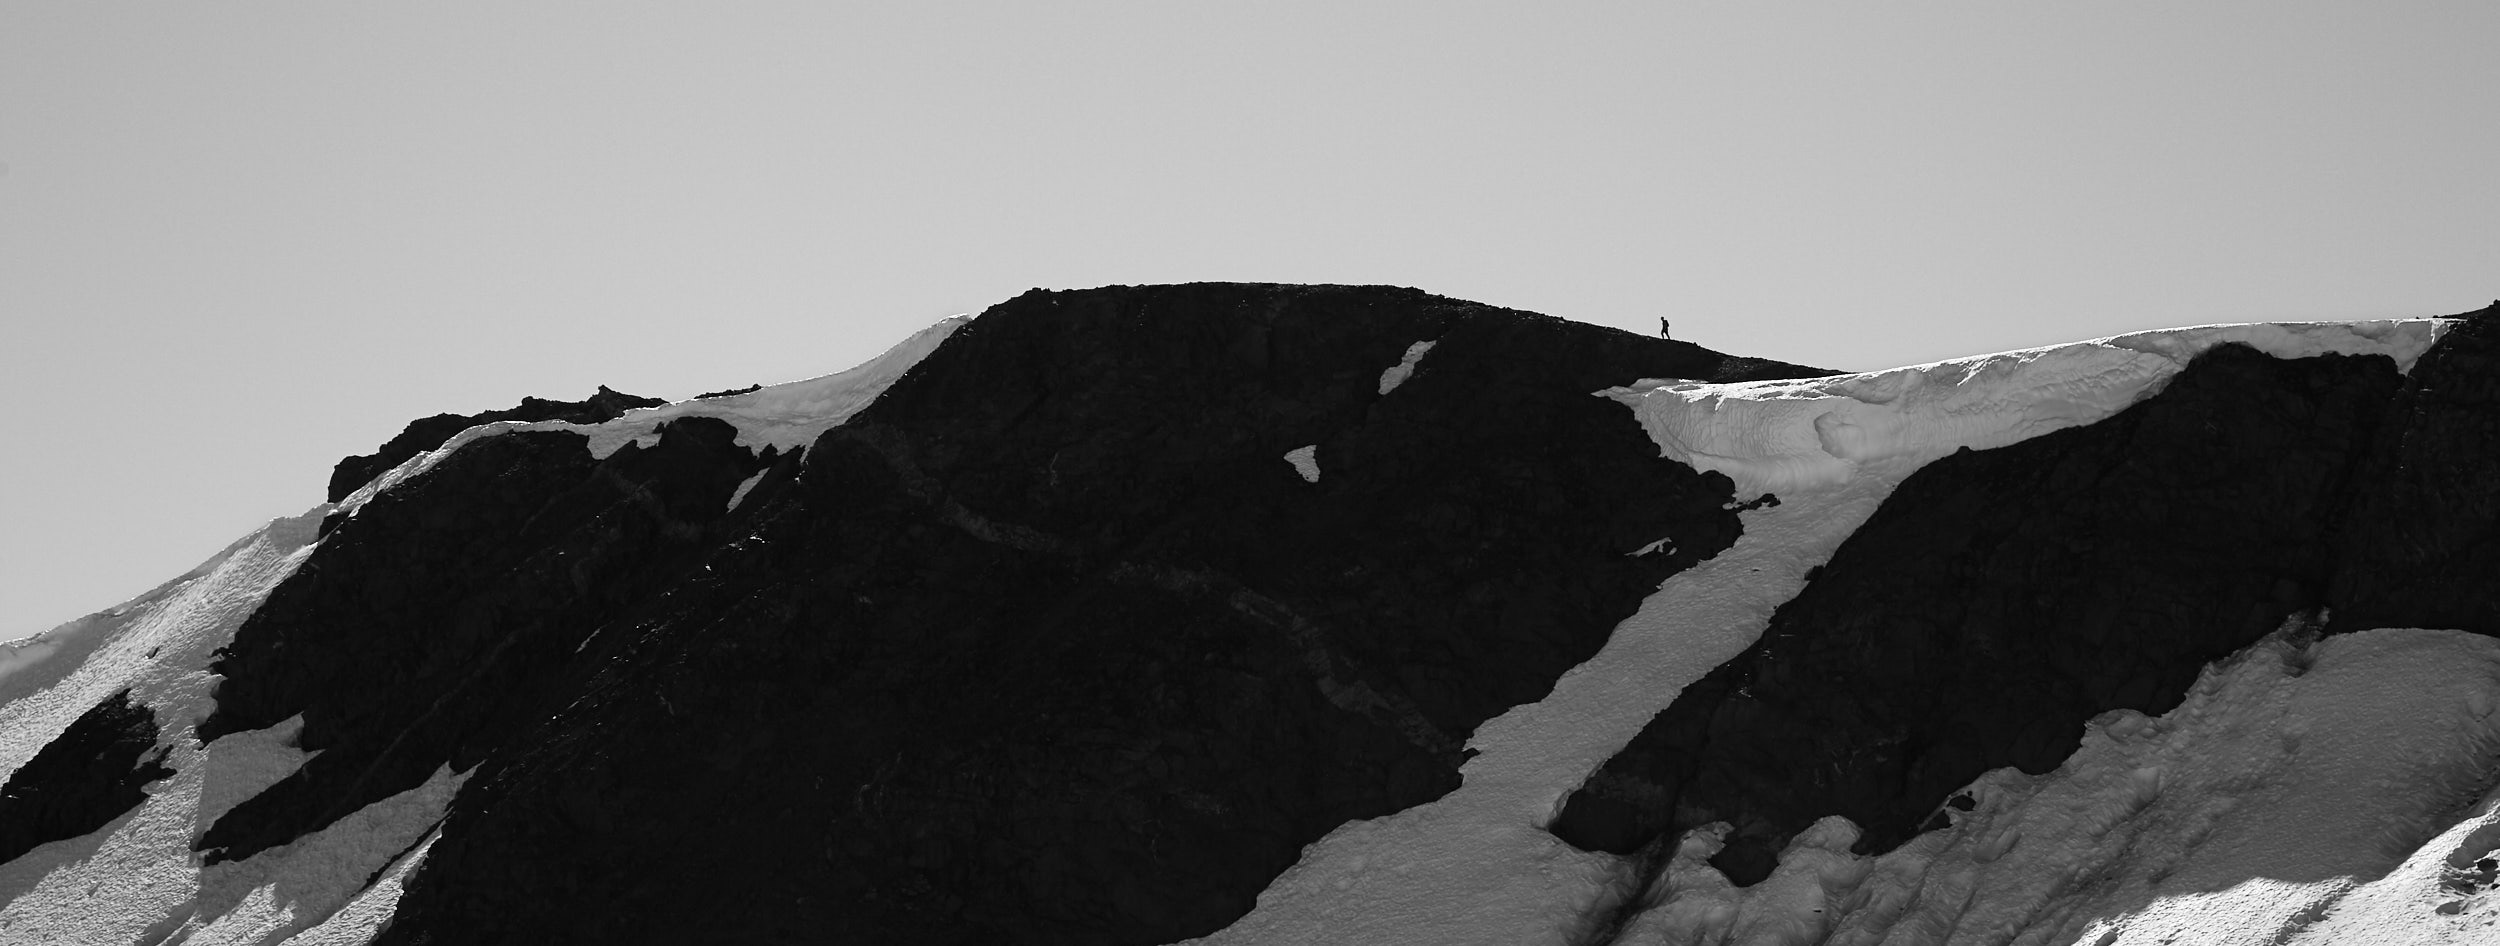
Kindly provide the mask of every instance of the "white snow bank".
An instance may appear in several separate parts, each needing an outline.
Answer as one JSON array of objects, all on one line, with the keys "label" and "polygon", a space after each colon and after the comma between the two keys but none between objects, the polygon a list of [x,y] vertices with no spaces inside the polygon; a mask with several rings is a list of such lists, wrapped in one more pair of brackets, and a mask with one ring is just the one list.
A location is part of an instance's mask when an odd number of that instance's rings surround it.
[{"label": "white snow bank", "polygon": [[871,402],[973,316],[956,315],[925,328],[867,362],[833,375],[769,386],[744,394],[680,401],[653,408],[635,409],[605,423],[584,425],[561,421],[501,421],[470,427],[446,441],[440,448],[410,458],[356,491],[338,505],[351,516],[375,495],[423,472],[464,445],[477,439],[517,430],[567,430],[585,433],[593,456],[604,458],[630,441],[649,446],[657,442],[657,427],[679,417],[701,416],[722,419],[738,429],[735,442],[758,452],[769,445],[786,452],[803,447]]},{"label": "white snow bank", "polygon": [[[2103,418],[2152,393],[2198,352],[2234,340],[2285,358],[2327,353],[2387,354],[2406,371],[2446,325],[2433,319],[2359,323],[2226,325],[2148,333],[1886,371],[1811,380],[1718,384],[1653,381],[1595,393],[1624,403],[1666,456],[1733,476],[1742,497],[1775,490],[1783,503],[1742,513],[1743,537],[1719,556],[1671,577],[1616,629],[1599,655],[1566,673],[1546,697],[1485,722],[1468,741],[1480,753],[1462,768],[1462,787],[1440,800],[1380,818],[1346,823],[1313,845],[1262,893],[1254,910],[1230,927],[1191,943],[1224,946],[1324,944],[1415,946],[1562,944],[1591,910],[1619,893],[1621,859],[1574,850],[1543,830],[1565,796],[1690,683],[1756,640],[1776,606],[1801,591],[1807,569],[1823,563],[1910,472],[1963,446],[1992,447]],[[1770,880],[1740,893],[1732,888],[1645,921],[1744,933],[1736,942],[1784,942],[1826,923],[1823,913],[1869,869],[1844,852],[1855,828],[1828,822],[1805,834]],[[1696,892],[1717,889],[1688,866],[1681,882]]]},{"label": "white snow bank", "polygon": [[1413,342],[1404,352],[1399,363],[1383,371],[1377,383],[1377,394],[1386,396],[1410,377],[1423,356],[1433,348],[1437,340]]},{"label": "white snow bank", "polygon": [[2067,345],[1971,357],[1878,372],[1802,380],[1709,384],[1654,379],[1601,393],[1633,407],[1642,424],[1670,458],[1734,478],[1741,494],[1779,493],[1846,481],[1865,462],[1896,457],[1920,464],[1965,446],[1980,449],[2006,445],[2051,431],[2101,420],[2155,392],[2194,356],[2216,345],[2235,341],[2286,359],[2328,353],[2389,355],[2406,371],[2449,323],[2445,320],[2416,319],[2347,323],[2261,323],[2206,326],[2131,334]]}]

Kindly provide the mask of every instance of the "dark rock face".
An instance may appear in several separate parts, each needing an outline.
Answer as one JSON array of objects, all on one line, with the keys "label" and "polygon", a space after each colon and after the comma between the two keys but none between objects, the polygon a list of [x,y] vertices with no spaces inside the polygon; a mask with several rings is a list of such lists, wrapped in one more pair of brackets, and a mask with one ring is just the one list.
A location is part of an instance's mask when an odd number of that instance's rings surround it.
[{"label": "dark rock face", "polygon": [[1774,617],[1756,645],[1691,686],[1572,796],[1551,830],[1577,846],[1626,853],[1705,822],[1730,821],[1734,831],[1716,863],[1740,884],[1761,879],[1792,835],[1826,814],[1844,814],[1864,828],[1861,851],[1886,851],[1913,835],[1947,796],[1987,770],[2009,765],[2037,774],[2057,767],[2076,747],[2086,719],[2117,707],[2158,714],[2175,706],[2203,667],[2275,629],[2288,614],[2324,603],[2338,557],[2336,520],[2401,379],[2388,358],[2332,356],[2282,361],[2233,344],[2200,356],[2160,393],[2107,420],[1988,451],[1962,451],[1915,472]]},{"label": "dark rock face", "polygon": [[108,824],[145,800],[144,785],[175,774],[163,763],[170,749],[156,746],[159,730],[153,712],[131,701],[126,690],[114,694],[80,716],[58,737],[43,747],[0,788],[0,862],[11,861],[43,843],[83,836]]},{"label": "dark rock face", "polygon": [[[284,841],[421,780],[439,764],[475,767],[384,943],[787,941],[1156,943],[1211,932],[1236,918],[1305,845],[1347,820],[1409,808],[1455,788],[1464,739],[1481,720],[1542,695],[1667,575],[1727,547],[1739,533],[1729,481],[1669,462],[1599,389],[1645,377],[1737,379],[1822,373],[1408,290],[1215,284],[1028,293],[966,325],[868,408],[799,455],[746,459],[726,433],[678,421],[654,450],[592,461],[572,434],[505,435],[471,445],[346,520],[238,633],[205,737],[306,715],[302,743],[324,754],[212,827],[200,846],[234,858]],[[1419,340],[1438,343],[1393,394],[1378,394],[1380,374]],[[1322,478],[1307,483],[1282,456],[1315,444]],[[736,511],[719,511],[737,482],[765,471]],[[1673,553],[1628,555],[1664,537]]]},{"label": "dark rock face", "polygon": [[2341,556],[2331,587],[2331,632],[2386,627],[2460,628],[2500,636],[2500,301],[2466,316],[2416,365],[2393,403],[2391,417],[2371,451],[2342,527]]},{"label": "dark rock face", "polygon": [[667,402],[616,392],[603,385],[588,399],[572,402],[526,397],[516,407],[467,415],[443,413],[410,422],[401,433],[382,445],[374,454],[343,458],[335,467],[328,486],[328,502],[337,503],[383,473],[414,456],[438,448],[456,434],[478,424],[500,421],[537,421],[556,420],[586,424],[610,421],[630,409],[659,406]]},{"label": "dark rock face", "polygon": [[322,752],[295,773],[221,817],[197,843],[213,862],[242,858],[316,830],[374,801],[416,786],[446,761],[464,771],[502,745],[520,723],[557,707],[577,648],[588,635],[611,622],[631,622],[649,583],[678,577],[721,537],[726,501],[741,480],[772,462],[733,444],[734,428],[714,418],[683,418],[666,424],[649,450],[630,442],[602,461],[591,458],[582,435],[558,432],[509,433],[466,446],[408,484],[378,496],[327,536],[314,555],[248,619],[211,669],[222,675],[215,711],[197,727],[202,742],[305,715],[299,746]]}]

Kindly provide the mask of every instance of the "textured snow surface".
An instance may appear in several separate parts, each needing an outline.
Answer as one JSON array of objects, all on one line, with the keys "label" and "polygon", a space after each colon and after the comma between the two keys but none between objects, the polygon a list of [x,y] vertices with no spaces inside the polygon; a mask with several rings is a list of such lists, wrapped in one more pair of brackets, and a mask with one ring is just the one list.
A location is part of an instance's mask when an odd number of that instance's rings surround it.
[{"label": "textured snow surface", "polygon": [[[2487,644],[2405,636],[2318,645],[2319,680],[2272,687],[2228,675],[2199,688],[2207,710],[2182,709],[2142,732],[2183,733],[2155,749],[2107,734],[2134,724],[2112,718],[2094,730],[2100,754],[2029,784],[1996,772],[1980,781],[1989,805],[1879,861],[1847,854],[1858,829],[1832,817],[1800,835],[1770,880],[1739,890],[1706,865],[1716,835],[1696,831],[1655,889],[1628,891],[1623,858],[1572,849],[1543,830],[1564,797],[1689,683],[1754,642],[1771,615],[1911,471],[1960,447],[1989,448],[2104,418],[2153,393],[2203,349],[2235,341],[2284,358],[2330,353],[2390,355],[2407,371],[2447,323],[2411,321],[2230,325],[2172,330],[1808,381],[1701,384],[1657,380],[1595,393],[1625,404],[1667,457],[1731,475],[1742,498],[1775,491],[1782,503],[1742,513],[1744,536],[1720,556],[1668,578],[1592,659],[1566,673],[1547,697],[1488,721],[1473,734],[1461,788],[1440,800],[1377,819],[1350,822],[1308,847],[1240,922],[1193,943],[1221,946],[1260,944],[1579,944],[1591,917],[1632,895],[1654,904],[1628,928],[1620,943],[1815,943],[1943,943],[1999,943],[2046,923],[2154,942],[2185,918],[2211,916],[2219,905],[2169,907],[2175,897],[2214,893],[2270,920],[2269,938],[2316,905],[2315,888],[2398,864],[2451,853],[2417,846],[2474,800],[2447,796],[2491,772],[2483,729],[2458,729],[2407,743],[2368,728],[2335,730],[2335,701],[2373,699],[2372,725],[2422,728],[2408,717],[2484,691]],[[2406,775],[2361,776],[2415,750],[2438,754],[2442,789],[2413,793]],[[2449,675],[2417,689],[2369,682],[2435,664]],[[2265,857],[2302,865],[2291,873],[2245,870],[2237,886],[2197,891]],[[2301,819],[2332,819],[2307,846],[2278,832]],[[2335,774],[2278,779],[2286,766],[2316,763]],[[2410,881],[2387,897],[2402,905],[2427,897]],[[2366,835],[2369,858],[2328,849]],[[2136,839],[2125,846],[2095,845],[2093,830]]]},{"label": "textured snow surface", "polygon": [[[310,756],[292,746],[301,718],[261,731],[231,734],[203,747],[195,742],[195,726],[212,709],[215,678],[203,668],[246,618],[308,553],[326,504],[298,517],[274,521],[186,575],[119,607],[65,624],[18,647],[0,690],[0,775],[13,772],[86,710],[123,687],[156,714],[175,775],[147,786],[148,797],[135,809],[87,836],[47,843],[0,867],[0,943],[279,944],[299,930],[330,919],[374,874],[399,859],[436,823],[461,779],[446,770],[421,787],[361,809],[322,831],[239,862],[203,867],[190,845],[219,816],[296,770]],[[338,943],[366,942],[389,915],[386,908],[363,922],[352,916],[330,926]]]},{"label": "textured snow surface", "polygon": [[2001,768],[1968,787],[1972,811],[1947,810],[1954,824],[1877,858],[1850,855],[1857,831],[1843,818],[1827,818],[1795,840],[1770,880],[1739,890],[1706,864],[1724,830],[1693,831],[1618,942],[1628,944],[1703,942],[1912,946],[1941,944],[2282,946],[2287,943],[2500,943],[2500,913],[2487,874],[2470,879],[2472,865],[2500,849],[2500,819],[2491,790],[2500,756],[2500,641],[2455,631],[2376,630],[2306,644],[2298,624],[2207,670],[2180,707],[2157,719],[2122,710],[2092,721],[2077,752],[2061,769],[2036,777]]},{"label": "textured snow surface", "polygon": [[2124,335],[2081,343],[1972,357],[1864,374],[1725,385],[1654,379],[1602,393],[1633,406],[1645,428],[1670,457],[1700,469],[1721,471],[1737,481],[1739,493],[1790,491],[1842,482],[1868,461],[1898,458],[1921,464],[1965,446],[1977,449],[2003,446],[2051,431],[2101,420],[2153,393],[2200,351],[2233,341],[2285,359],[2326,353],[2387,354],[2406,372],[2448,322],[2416,319],[2343,323],[2262,323],[2203,326]]},{"label": "textured snow surface", "polygon": [[[1988,773],[1966,790],[1976,805],[1953,825],[1879,858],[1832,857],[1817,878],[1833,889],[1834,944],[2088,944],[2130,946],[2182,943],[2275,946],[2303,934],[2321,943],[2353,940],[2324,934],[2330,921],[2348,932],[2404,933],[2416,942],[2493,942],[2493,938],[2440,938],[2435,920],[2493,937],[2489,904],[2475,916],[2438,914],[2438,876],[2406,884],[2391,908],[2343,910],[2351,890],[2413,860],[2446,861],[2467,839],[2438,843],[2461,821],[2488,820],[2500,745],[2500,640],[2455,631],[2375,630],[2306,643],[2297,625],[2207,669],[2180,707],[2156,719],[2124,710],[2088,724],[2081,749],[2059,770],[2034,778],[2009,768]],[[2486,838],[2467,863],[2500,845],[2500,838]],[[1752,913],[1785,913],[1748,899]]]},{"label": "textured snow surface", "polygon": [[480,438],[520,430],[569,430],[586,434],[592,455],[603,459],[630,441],[649,446],[657,442],[656,428],[669,420],[692,416],[715,417],[737,428],[736,443],[759,452],[769,445],[785,453],[811,445],[818,436],[863,408],[973,317],[957,314],[924,329],[872,359],[846,371],[812,379],[767,386],[745,394],[685,400],[651,408],[635,409],[605,423],[584,425],[561,421],[518,422],[506,421],[477,425],[451,437],[442,447],[410,458],[341,501],[338,508],[351,515],[377,494],[423,472],[464,445]]}]

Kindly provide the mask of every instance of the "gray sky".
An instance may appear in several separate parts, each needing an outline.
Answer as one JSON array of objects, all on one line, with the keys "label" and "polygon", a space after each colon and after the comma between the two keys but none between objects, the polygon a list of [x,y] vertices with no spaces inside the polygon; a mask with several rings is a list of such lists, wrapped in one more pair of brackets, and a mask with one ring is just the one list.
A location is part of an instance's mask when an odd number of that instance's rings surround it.
[{"label": "gray sky", "polygon": [[976,310],[1026,289],[1209,279],[1389,283],[1646,332],[1667,315],[1682,337],[1728,351],[1863,369],[2194,322],[2427,315],[2476,308],[2500,293],[2500,3],[1691,4],[797,3],[787,4],[0,3],[0,394],[15,409],[0,479],[0,639],[25,635],[145,591],[266,520],[317,504],[334,460],[370,450],[414,416],[508,406],[525,394],[578,398],[598,384],[664,398],[842,370],[948,313]]}]

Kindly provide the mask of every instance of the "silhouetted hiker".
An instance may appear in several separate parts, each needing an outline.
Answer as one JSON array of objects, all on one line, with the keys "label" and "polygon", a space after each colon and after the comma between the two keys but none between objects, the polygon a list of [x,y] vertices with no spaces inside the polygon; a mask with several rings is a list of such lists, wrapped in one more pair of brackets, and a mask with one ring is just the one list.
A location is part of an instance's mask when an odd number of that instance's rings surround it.
[{"label": "silhouetted hiker", "polygon": [[1669,320],[1664,317],[1660,317],[1660,337],[1667,338],[1671,337],[1669,327]]}]

